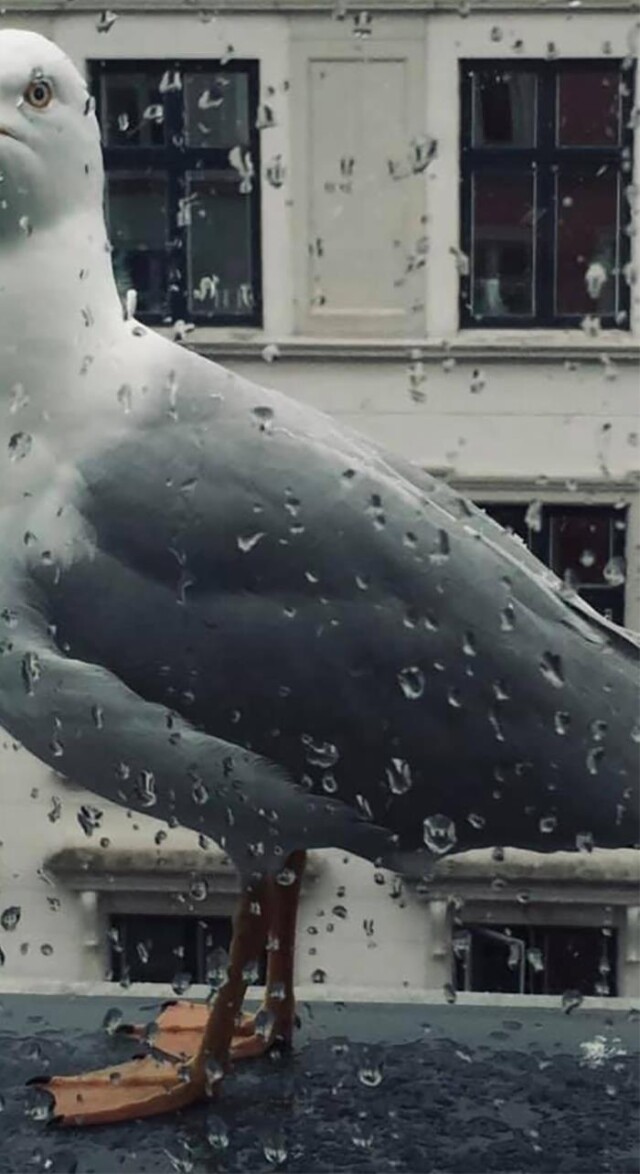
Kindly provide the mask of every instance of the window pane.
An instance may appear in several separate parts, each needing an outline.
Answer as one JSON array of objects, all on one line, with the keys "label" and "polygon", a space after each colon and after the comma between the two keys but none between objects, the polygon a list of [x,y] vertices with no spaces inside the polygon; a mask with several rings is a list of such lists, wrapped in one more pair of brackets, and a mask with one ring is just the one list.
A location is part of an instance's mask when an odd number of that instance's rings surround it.
[{"label": "window pane", "polygon": [[550,551],[549,562],[554,571],[563,579],[567,571],[577,586],[605,585],[604,570],[613,553],[613,518],[603,513],[571,511],[566,513],[554,512],[550,519]]},{"label": "window pane", "polygon": [[249,192],[241,193],[242,184],[221,173],[212,172],[196,173],[188,173],[188,200],[187,233],[188,259],[188,302],[190,315],[231,315],[245,318],[254,312],[257,294],[252,259],[251,236],[251,197]]},{"label": "window pane", "polygon": [[171,982],[176,974],[187,971],[195,980],[195,958],[192,919],[177,916],[117,915],[112,918],[112,929],[116,929],[118,949],[112,943],[112,973],[117,980],[125,972],[131,981],[156,982]]},{"label": "window pane", "polygon": [[138,308],[142,313],[167,314],[168,270],[168,214],[166,177],[158,173],[111,172],[107,180],[107,218],[113,253],[113,261],[117,284],[121,294],[134,287],[138,294]]},{"label": "window pane", "polygon": [[475,175],[473,179],[472,271],[472,312],[477,317],[495,316],[514,317],[534,314],[534,180],[532,172],[510,173],[492,171]]},{"label": "window pane", "polygon": [[162,146],[165,142],[164,108],[159,85],[160,80],[154,73],[136,72],[108,73],[102,76],[101,83],[103,140],[106,146]]},{"label": "window pane", "polygon": [[620,142],[620,75],[616,68],[595,71],[576,68],[562,70],[557,79],[557,106],[558,110],[557,139],[559,146],[591,145],[614,146]]},{"label": "window pane", "polygon": [[249,99],[249,80],[246,74],[235,72],[199,72],[184,74],[184,102],[186,141],[189,146],[218,148],[249,144],[250,134]]},{"label": "window pane", "polygon": [[523,71],[484,69],[473,72],[472,111],[472,146],[512,146],[525,147],[535,145],[535,133],[537,90],[537,79],[533,73]]},{"label": "window pane", "polygon": [[604,165],[599,168],[561,170],[557,177],[556,314],[613,314],[617,311],[614,272],[617,266],[618,216],[618,174],[614,165]]},{"label": "window pane", "polygon": [[616,932],[607,937],[597,928],[578,928],[548,927],[539,933],[543,940],[542,952],[545,963],[545,993],[557,995],[567,990],[576,990],[587,996],[598,995],[615,995],[617,989],[616,976]]}]

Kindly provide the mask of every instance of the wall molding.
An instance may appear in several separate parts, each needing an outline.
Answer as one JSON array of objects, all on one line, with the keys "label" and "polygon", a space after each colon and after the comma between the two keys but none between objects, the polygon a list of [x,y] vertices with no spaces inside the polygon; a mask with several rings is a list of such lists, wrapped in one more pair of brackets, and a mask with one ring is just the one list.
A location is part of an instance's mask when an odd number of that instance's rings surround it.
[{"label": "wall molding", "polygon": [[[324,14],[331,16],[337,11],[344,12],[347,19],[361,9],[363,5],[353,0],[288,0],[181,0],[114,0],[110,6],[103,0],[4,0],[2,8],[4,14],[11,12],[24,12],[51,15],[98,13],[110,7],[116,14],[164,12],[200,18],[202,13],[228,17],[256,13],[315,15]],[[538,12],[544,14],[559,12],[567,15],[567,0],[471,0],[465,5],[464,0],[367,0],[366,11],[392,16],[405,13],[421,15],[458,14],[462,16],[513,13],[527,15]],[[586,13],[637,13],[636,0],[582,0],[581,7],[570,14],[577,18]]]}]

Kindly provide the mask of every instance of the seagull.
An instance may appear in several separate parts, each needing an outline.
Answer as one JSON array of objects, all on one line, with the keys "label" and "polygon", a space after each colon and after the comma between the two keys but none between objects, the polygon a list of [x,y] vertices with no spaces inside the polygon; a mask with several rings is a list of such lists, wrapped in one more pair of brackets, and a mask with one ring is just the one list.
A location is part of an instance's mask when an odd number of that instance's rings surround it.
[{"label": "seagull", "polygon": [[[114,280],[102,206],[104,181],[99,128],[85,81],[59,47],[32,31],[0,30],[0,723],[38,759],[93,793],[219,843],[234,863],[243,882],[227,970],[209,1004],[167,1006],[158,1023],[157,1048],[118,1067],[48,1080],[57,1119],[68,1125],[119,1121],[170,1111],[217,1094],[231,1057],[260,1054],[271,1038],[290,1039],[294,1014],[293,967],[296,911],[305,855],[310,849],[336,847],[410,876],[426,877],[444,854],[500,845],[542,850],[638,846],[637,638],[595,613],[492,520],[446,485],[312,409],[233,374],[151,330],[124,313]],[[250,969],[268,946],[266,1002],[254,1019],[241,1018]]]}]

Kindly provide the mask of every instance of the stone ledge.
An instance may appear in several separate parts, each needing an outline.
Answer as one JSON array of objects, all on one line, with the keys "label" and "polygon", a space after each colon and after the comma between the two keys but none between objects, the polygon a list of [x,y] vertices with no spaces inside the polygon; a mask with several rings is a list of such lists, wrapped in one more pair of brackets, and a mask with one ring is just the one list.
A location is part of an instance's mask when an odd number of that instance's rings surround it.
[{"label": "stone ledge", "polygon": [[[184,849],[110,849],[70,847],[59,850],[45,859],[44,869],[68,888],[75,892],[170,891],[183,890],[188,887],[189,879],[206,877],[215,880],[215,891],[225,893],[240,893],[239,875],[229,859],[221,850],[203,851]],[[316,853],[308,853],[303,889],[317,879],[324,867],[324,860]]]}]

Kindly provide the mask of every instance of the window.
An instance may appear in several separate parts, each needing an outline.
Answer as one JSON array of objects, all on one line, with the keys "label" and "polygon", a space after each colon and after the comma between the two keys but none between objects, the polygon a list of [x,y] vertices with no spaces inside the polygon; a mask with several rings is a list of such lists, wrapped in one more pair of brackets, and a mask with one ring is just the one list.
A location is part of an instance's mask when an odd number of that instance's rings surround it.
[{"label": "window", "polygon": [[[160,916],[113,914],[110,918],[109,938],[111,975],[114,981],[175,983],[178,988],[183,982],[186,974],[193,983],[206,983],[210,967],[215,964],[215,951],[223,950],[228,952],[231,940],[232,922],[230,917]],[[251,979],[254,984],[264,984],[266,971],[266,953],[256,960],[256,977]]]},{"label": "window", "polygon": [[608,618],[620,624],[624,623],[625,544],[627,524],[626,510],[610,506],[542,505],[479,503],[497,522],[522,538],[532,552],[570,586],[574,587],[585,600]]},{"label": "window", "polygon": [[597,316],[604,326],[628,328],[629,289],[625,274],[629,258],[628,203],[632,169],[630,116],[633,73],[614,61],[521,61],[516,65],[503,62],[467,61],[462,64],[461,110],[462,248],[468,259],[468,273],[461,280],[461,319],[464,326],[576,326],[587,316]]},{"label": "window", "polygon": [[472,925],[456,930],[453,939],[454,979],[457,990],[559,995],[567,991],[576,991],[585,996],[615,996],[617,992],[616,960],[617,948],[617,930],[601,928],[528,925],[502,926]]},{"label": "window", "polygon": [[133,287],[138,293],[137,317],[152,324],[187,319],[197,324],[257,326],[261,323],[259,168],[259,142],[257,126],[258,74],[257,63],[236,61],[223,64],[216,62],[114,61],[92,63],[92,79],[102,131],[106,172],[106,211],[117,283],[121,293]]}]

